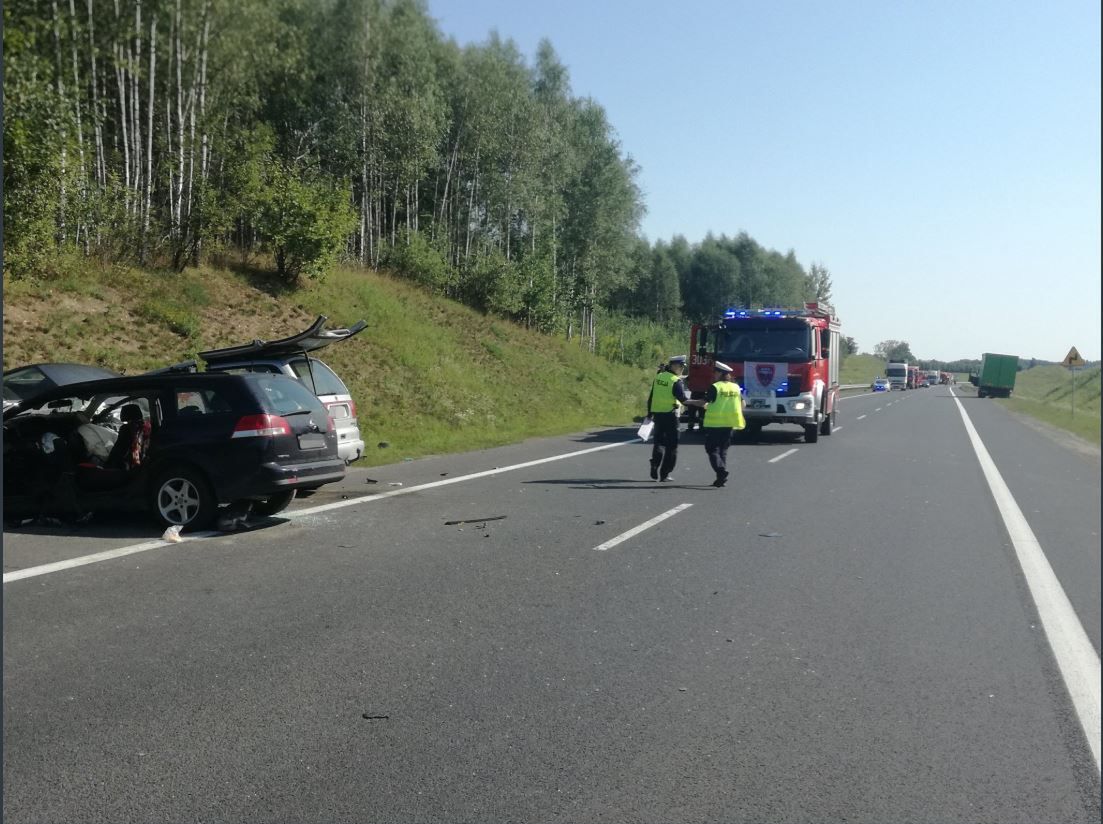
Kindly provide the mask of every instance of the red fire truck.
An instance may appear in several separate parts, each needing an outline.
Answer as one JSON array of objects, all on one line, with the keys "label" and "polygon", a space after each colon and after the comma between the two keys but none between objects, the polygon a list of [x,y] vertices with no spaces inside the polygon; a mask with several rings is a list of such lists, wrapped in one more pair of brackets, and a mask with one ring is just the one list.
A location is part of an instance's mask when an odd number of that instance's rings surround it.
[{"label": "red fire truck", "polygon": [[[830,435],[835,421],[839,382],[840,324],[833,308],[822,302],[805,304],[801,309],[728,309],[717,322],[692,326],[690,346],[691,355],[687,386],[694,398],[703,398],[714,379],[712,364],[718,360],[734,368],[733,378],[743,387],[748,434],[754,436],[766,425],[775,423],[794,424],[803,426],[806,442],[815,443],[821,435]],[[690,406],[690,425],[699,420],[700,410]]]},{"label": "red fire truck", "polygon": [[912,389],[919,388],[919,380],[918,376],[919,372],[918,366],[909,364],[907,368],[907,374],[906,389]]}]

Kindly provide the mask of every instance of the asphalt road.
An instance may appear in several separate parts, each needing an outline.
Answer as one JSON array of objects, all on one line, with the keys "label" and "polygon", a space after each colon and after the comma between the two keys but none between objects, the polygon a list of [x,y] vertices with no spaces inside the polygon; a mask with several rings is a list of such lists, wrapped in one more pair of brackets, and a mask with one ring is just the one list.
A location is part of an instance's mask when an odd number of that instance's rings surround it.
[{"label": "asphalt road", "polygon": [[[845,400],[835,435],[806,445],[796,429],[766,429],[762,442],[732,447],[730,486],[716,490],[697,434],[684,435],[674,484],[648,480],[646,447],[626,428],[358,471],[252,531],[168,545],[4,583],[4,822],[678,821],[759,822],[1098,822],[1100,775],[1018,561],[950,391],[940,388]],[[1100,458],[1066,448],[988,400],[961,401],[1029,523],[1098,656],[1100,645]],[[151,541],[146,523],[97,520],[66,536],[41,526],[4,534],[4,574]],[[665,518],[613,545],[614,540],[664,514]]]}]

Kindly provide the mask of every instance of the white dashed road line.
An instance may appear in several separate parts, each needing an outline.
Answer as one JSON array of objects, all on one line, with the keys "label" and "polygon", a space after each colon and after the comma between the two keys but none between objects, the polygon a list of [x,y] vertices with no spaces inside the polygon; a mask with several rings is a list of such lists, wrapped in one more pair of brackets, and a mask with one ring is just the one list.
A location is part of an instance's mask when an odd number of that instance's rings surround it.
[{"label": "white dashed road line", "polygon": [[867,417],[868,416],[864,414],[857,417],[856,420],[861,420]]},{"label": "white dashed road line", "polygon": [[1045,633],[1088,741],[1098,774],[1100,770],[1101,748],[1101,688],[1100,659],[1038,541],[957,396],[951,391],[984,475],[1010,537]]},{"label": "white dashed road line", "polygon": [[877,412],[882,411],[882,407],[878,407],[873,411]]},{"label": "white dashed road line", "polygon": [[797,452],[798,450],[797,448],[793,448],[773,458],[768,461],[770,463],[775,463]]},{"label": "white dashed road line", "polygon": [[651,519],[594,548],[594,551],[605,551],[633,537],[667,519],[692,506],[690,503],[684,503]]}]

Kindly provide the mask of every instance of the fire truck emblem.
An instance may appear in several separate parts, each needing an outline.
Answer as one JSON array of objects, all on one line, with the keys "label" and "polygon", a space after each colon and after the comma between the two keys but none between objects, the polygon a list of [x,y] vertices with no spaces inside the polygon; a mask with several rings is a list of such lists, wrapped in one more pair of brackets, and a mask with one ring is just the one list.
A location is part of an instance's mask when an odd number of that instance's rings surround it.
[{"label": "fire truck emblem", "polygon": [[762,387],[770,387],[774,380],[776,366],[773,364],[757,364],[755,370],[756,376]]}]

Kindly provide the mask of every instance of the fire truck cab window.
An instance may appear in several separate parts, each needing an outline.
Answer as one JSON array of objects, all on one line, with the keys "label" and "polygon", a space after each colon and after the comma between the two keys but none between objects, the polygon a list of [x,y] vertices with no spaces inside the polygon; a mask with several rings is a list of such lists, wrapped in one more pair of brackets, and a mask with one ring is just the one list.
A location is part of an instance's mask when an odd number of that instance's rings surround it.
[{"label": "fire truck cab window", "polygon": [[719,334],[717,343],[718,357],[721,361],[798,360],[807,359],[813,350],[814,341],[811,330],[803,324],[799,327],[784,327],[768,326],[727,331]]}]

